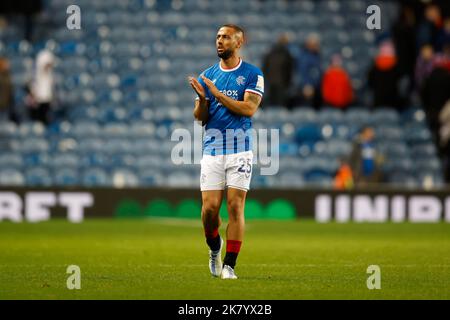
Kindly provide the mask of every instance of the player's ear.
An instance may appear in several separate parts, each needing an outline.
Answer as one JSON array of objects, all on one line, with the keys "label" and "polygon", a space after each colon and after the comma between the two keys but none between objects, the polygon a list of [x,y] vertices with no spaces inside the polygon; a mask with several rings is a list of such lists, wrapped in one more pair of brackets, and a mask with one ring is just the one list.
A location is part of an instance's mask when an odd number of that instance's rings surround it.
[{"label": "player's ear", "polygon": [[242,33],[240,32],[236,32],[234,35],[235,38],[237,43],[237,48],[241,48],[244,42],[244,38]]}]

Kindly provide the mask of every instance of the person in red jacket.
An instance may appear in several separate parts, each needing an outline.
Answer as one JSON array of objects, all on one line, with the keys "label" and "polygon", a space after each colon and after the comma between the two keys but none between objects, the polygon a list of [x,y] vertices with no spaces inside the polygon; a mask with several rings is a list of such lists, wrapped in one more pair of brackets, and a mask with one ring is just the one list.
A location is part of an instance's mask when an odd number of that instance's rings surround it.
[{"label": "person in red jacket", "polygon": [[326,71],[323,77],[322,84],[322,88],[323,100],[325,104],[333,106],[339,108],[346,108],[353,101],[354,95],[350,79],[347,73],[342,66],[342,58],[338,55],[334,55],[331,60],[331,64]]}]

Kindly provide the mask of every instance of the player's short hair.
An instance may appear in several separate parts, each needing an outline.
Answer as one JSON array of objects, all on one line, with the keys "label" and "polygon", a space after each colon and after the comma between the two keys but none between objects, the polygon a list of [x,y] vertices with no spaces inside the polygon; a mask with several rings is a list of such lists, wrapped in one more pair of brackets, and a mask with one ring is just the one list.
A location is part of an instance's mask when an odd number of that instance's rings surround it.
[{"label": "player's short hair", "polygon": [[246,36],[244,29],[239,26],[235,24],[225,24],[223,25],[219,28],[219,29],[223,27],[231,28],[236,32],[238,32],[242,33],[243,39],[245,42]]}]

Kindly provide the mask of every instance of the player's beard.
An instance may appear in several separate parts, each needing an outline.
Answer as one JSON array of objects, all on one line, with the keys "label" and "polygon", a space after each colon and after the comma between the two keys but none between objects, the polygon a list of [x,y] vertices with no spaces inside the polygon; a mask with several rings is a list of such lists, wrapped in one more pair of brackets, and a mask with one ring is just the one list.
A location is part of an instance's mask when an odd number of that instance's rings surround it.
[{"label": "player's beard", "polygon": [[224,59],[222,60],[226,60],[228,59],[233,55],[233,51],[230,49],[226,49],[228,50],[225,50],[221,53],[217,52],[219,58]]}]

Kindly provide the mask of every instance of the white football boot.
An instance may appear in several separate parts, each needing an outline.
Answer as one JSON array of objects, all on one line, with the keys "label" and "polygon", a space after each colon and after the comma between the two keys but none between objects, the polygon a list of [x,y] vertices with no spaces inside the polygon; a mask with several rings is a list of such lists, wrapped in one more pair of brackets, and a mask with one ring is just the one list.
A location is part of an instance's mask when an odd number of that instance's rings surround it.
[{"label": "white football boot", "polygon": [[216,251],[209,250],[209,267],[211,274],[215,277],[219,277],[221,274],[222,270],[222,266],[221,253],[224,242],[222,238],[220,240],[221,242],[220,249]]},{"label": "white football boot", "polygon": [[234,271],[234,269],[227,265],[224,265],[222,271],[221,275],[221,279],[238,279]]}]

